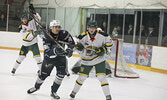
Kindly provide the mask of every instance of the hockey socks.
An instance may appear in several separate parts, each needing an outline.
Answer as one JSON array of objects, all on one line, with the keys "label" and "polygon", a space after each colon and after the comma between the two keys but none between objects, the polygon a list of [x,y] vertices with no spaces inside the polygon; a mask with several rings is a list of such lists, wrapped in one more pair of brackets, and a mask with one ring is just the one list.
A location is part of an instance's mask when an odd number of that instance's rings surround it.
[{"label": "hockey socks", "polygon": [[76,93],[79,91],[83,83],[86,79],[88,77],[81,75],[79,75],[78,80],[77,78],[76,83],[72,92],[70,95],[71,98],[75,98]]},{"label": "hockey socks", "polygon": [[38,77],[34,87],[30,88],[27,92],[29,94],[33,93],[40,89],[40,86],[43,84],[44,80],[42,80]]},{"label": "hockey socks", "polygon": [[36,59],[37,65],[40,71],[42,63],[40,55],[35,55],[37,56],[34,56],[35,61]]},{"label": "hockey socks", "polygon": [[54,82],[51,88],[52,92],[56,93],[58,89],[60,86],[61,85]]},{"label": "hockey socks", "polygon": [[97,77],[101,84],[102,89],[106,97],[106,100],[111,100],[111,95],[110,94],[108,81],[106,79],[105,75],[98,75]]},{"label": "hockey socks", "polygon": [[17,69],[21,63],[25,58],[25,56],[21,55],[19,55],[18,59],[17,59],[11,72],[12,74],[16,74],[15,73]]},{"label": "hockey socks", "polygon": [[60,77],[60,75],[57,75],[54,82],[53,81],[53,85],[51,87],[51,95],[49,95],[55,99],[60,99],[60,97],[56,94],[58,93],[56,93],[59,88],[64,77],[64,75]]}]

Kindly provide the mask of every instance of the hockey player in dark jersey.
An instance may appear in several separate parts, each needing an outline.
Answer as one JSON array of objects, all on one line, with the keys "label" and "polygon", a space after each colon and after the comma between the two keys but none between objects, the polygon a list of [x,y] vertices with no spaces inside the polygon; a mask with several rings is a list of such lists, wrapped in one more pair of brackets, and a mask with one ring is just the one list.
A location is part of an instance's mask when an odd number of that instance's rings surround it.
[{"label": "hockey player in dark jersey", "polygon": [[[54,20],[50,22],[50,34],[53,38],[52,39],[56,40],[58,43],[57,43],[50,39],[45,36],[43,39],[44,45],[44,59],[42,65],[42,67],[37,79],[34,87],[30,88],[27,92],[29,94],[30,94],[40,89],[40,87],[44,81],[50,74],[54,67],[56,67],[56,76],[52,86],[51,87],[51,96],[56,99],[60,99],[60,98],[57,94],[57,90],[58,90],[64,77],[67,73],[66,74],[67,61],[66,56],[69,57],[71,57],[73,52],[73,49],[75,45],[74,41],[72,37],[68,32],[64,30],[60,30],[61,28],[60,21],[58,20]],[[58,42],[60,41],[67,42],[69,43],[67,49],[65,49],[65,44],[60,43]]]}]

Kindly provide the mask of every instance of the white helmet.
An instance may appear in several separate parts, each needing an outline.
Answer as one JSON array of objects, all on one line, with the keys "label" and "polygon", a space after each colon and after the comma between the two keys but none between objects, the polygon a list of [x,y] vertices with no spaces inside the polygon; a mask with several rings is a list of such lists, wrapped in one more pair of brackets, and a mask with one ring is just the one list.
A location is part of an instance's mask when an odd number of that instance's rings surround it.
[{"label": "white helmet", "polygon": [[52,20],[50,23],[49,29],[50,28],[51,30],[53,26],[61,26],[60,21],[58,20]]}]

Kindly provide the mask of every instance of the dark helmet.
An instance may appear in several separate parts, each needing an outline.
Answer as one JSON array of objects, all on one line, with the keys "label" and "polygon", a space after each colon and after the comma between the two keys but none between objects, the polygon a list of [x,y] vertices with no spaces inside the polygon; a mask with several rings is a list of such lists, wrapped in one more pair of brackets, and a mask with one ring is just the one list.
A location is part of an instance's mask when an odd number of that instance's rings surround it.
[{"label": "dark helmet", "polygon": [[27,14],[23,14],[21,17],[21,21],[23,19],[28,19],[28,15]]},{"label": "dark helmet", "polygon": [[95,20],[91,20],[89,21],[87,26],[90,27],[97,27],[97,24]]}]

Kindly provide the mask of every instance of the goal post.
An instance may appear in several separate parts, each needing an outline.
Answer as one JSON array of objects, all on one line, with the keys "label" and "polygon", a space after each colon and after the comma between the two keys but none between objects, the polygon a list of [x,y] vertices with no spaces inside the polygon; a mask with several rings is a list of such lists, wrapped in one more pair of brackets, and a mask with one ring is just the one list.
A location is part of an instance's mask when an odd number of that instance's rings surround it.
[{"label": "goal post", "polygon": [[126,62],[123,55],[123,39],[112,39],[113,41],[113,46],[109,52],[107,56],[110,56],[106,58],[108,58],[112,60],[113,60],[114,64],[109,64],[111,65],[111,69],[115,77],[122,78],[133,78],[131,79],[135,78],[139,78],[139,75],[130,68]]}]

